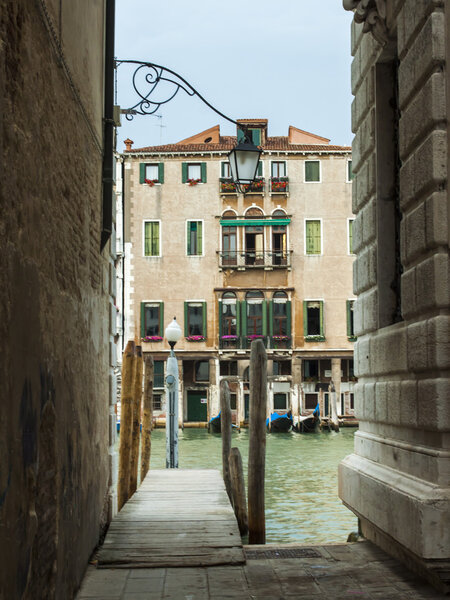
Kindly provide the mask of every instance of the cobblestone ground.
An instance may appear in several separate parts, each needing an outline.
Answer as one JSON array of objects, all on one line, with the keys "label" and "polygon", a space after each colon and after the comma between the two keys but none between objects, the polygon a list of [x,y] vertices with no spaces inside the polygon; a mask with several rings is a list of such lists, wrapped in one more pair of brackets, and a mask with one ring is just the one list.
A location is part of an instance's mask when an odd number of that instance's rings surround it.
[{"label": "cobblestone ground", "polygon": [[228,566],[189,568],[121,569],[98,569],[90,564],[76,600],[169,600],[249,599],[280,600],[292,598],[329,599],[353,598],[372,600],[390,600],[449,599],[369,542],[365,541],[351,544],[303,547],[291,545],[287,547],[246,547],[247,564],[243,566]]}]

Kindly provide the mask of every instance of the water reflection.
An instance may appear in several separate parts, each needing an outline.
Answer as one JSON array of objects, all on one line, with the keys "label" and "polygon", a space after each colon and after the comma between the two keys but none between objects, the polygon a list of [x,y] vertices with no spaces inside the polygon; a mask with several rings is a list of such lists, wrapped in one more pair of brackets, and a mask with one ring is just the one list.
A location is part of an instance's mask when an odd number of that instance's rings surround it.
[{"label": "water reflection", "polygon": [[[266,457],[266,543],[312,543],[345,542],[349,533],[357,529],[356,516],[343,506],[337,495],[337,466],[341,459],[353,451],[353,439],[354,429],[341,429],[340,433],[329,433],[302,435],[294,433],[284,434],[271,434],[267,436]],[[179,468],[221,468],[221,435],[208,434],[206,430],[186,429],[179,432]],[[165,430],[155,430],[152,434],[151,468],[165,468]],[[248,430],[243,430],[239,433],[233,433],[232,445],[240,448],[246,477],[248,450]]]}]

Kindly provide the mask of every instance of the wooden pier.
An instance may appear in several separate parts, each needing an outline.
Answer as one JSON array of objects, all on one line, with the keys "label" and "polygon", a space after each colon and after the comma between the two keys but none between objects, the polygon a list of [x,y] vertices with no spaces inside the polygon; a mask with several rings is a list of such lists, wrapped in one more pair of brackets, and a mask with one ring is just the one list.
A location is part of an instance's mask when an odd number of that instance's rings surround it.
[{"label": "wooden pier", "polygon": [[147,567],[185,567],[223,565],[236,565],[245,563],[244,552],[235,515],[227,495],[221,473],[216,470],[194,470],[167,469],[163,470],[150,470],[137,491],[112,521],[103,545],[99,552],[98,568],[116,567],[130,568]]}]

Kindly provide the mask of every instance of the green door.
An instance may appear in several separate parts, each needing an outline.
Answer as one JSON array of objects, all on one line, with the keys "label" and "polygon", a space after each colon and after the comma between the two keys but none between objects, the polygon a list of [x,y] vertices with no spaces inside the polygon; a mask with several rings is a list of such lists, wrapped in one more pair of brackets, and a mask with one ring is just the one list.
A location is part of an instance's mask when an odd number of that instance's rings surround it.
[{"label": "green door", "polygon": [[207,422],[207,390],[202,391],[187,391],[187,422]]}]

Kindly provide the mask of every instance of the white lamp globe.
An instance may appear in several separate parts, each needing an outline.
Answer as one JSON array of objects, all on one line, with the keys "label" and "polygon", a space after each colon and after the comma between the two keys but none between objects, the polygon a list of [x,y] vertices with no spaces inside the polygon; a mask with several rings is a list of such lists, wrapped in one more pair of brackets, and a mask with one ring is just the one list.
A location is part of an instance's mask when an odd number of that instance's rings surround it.
[{"label": "white lamp globe", "polygon": [[170,345],[174,345],[178,342],[181,337],[182,333],[181,329],[176,320],[175,316],[173,320],[166,328],[165,331],[165,336]]}]

